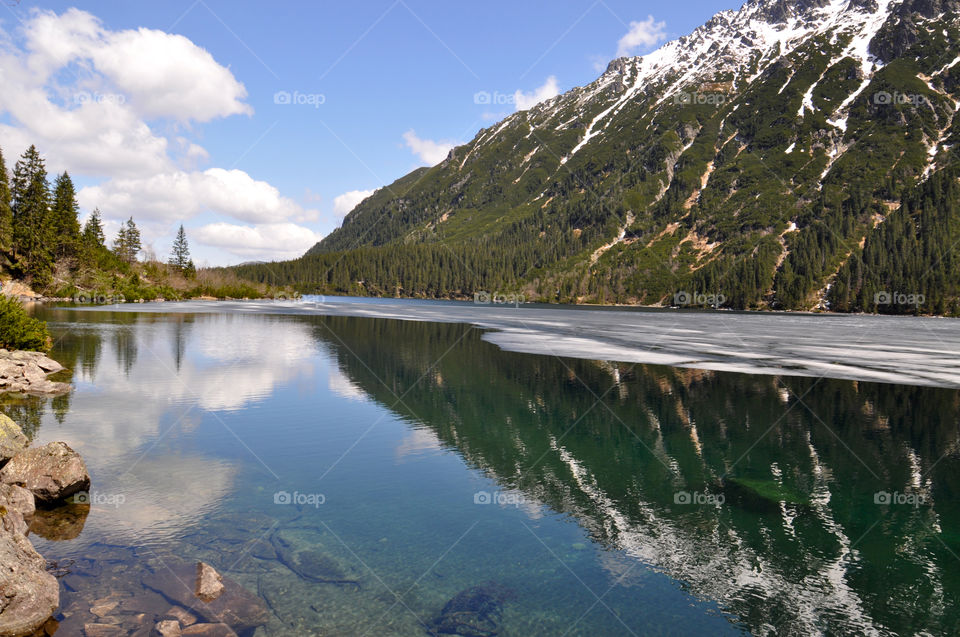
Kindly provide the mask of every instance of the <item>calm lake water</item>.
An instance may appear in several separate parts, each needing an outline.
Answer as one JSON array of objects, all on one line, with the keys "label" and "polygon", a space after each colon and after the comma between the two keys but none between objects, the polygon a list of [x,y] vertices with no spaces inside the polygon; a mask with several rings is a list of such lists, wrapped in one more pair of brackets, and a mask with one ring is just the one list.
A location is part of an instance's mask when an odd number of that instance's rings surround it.
[{"label": "calm lake water", "polygon": [[[58,341],[52,355],[73,370],[74,393],[58,399],[4,397],[0,406],[40,441],[65,440],[84,455],[93,479],[92,506],[57,512],[33,539],[38,551],[61,564],[63,634],[78,634],[98,599],[145,594],[142,577],[167,562],[204,560],[263,600],[272,618],[256,635],[422,635],[452,597],[476,585],[503,592],[499,635],[890,634],[956,634],[960,629],[960,395],[957,390],[815,378],[764,376],[503,352],[470,325],[262,313],[129,313],[41,309]],[[278,546],[342,580],[326,584],[293,571]]]}]

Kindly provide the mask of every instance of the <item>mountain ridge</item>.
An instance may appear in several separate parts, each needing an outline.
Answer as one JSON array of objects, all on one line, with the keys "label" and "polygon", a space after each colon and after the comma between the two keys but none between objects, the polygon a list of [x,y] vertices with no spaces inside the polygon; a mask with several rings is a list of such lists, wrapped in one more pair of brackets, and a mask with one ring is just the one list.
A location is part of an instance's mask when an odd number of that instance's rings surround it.
[{"label": "mountain ridge", "polygon": [[[420,296],[468,296],[479,290],[513,289],[540,300],[669,304],[679,292],[711,290],[722,294],[730,307],[822,308],[875,311],[920,311],[917,307],[881,307],[870,298],[901,282],[917,294],[937,299],[927,313],[956,312],[958,281],[940,282],[938,290],[889,269],[836,286],[838,277],[862,259],[869,239],[885,242],[877,228],[934,175],[952,167],[957,131],[953,121],[960,104],[951,71],[960,61],[957,2],[953,0],[815,0],[798,2],[751,0],[737,10],[722,11],[693,31],[644,56],[614,59],[595,81],[511,115],[452,151],[440,165],[416,171],[379,190],[354,208],[341,226],[297,260],[244,274],[326,292]],[[929,245],[928,227],[946,247],[957,232],[952,188],[944,218],[916,231],[915,243]],[[919,252],[916,257],[939,274],[948,266],[944,259]]]}]

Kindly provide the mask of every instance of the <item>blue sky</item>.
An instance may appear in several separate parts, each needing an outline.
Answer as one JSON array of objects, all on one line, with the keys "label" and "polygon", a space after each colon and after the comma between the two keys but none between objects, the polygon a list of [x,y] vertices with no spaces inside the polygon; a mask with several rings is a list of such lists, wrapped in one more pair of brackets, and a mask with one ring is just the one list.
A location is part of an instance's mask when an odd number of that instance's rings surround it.
[{"label": "blue sky", "polygon": [[112,235],[118,221],[132,215],[159,257],[165,257],[177,225],[184,223],[197,263],[221,264],[296,256],[339,224],[345,211],[364,193],[387,184],[420,165],[435,164],[451,144],[468,142],[481,128],[541,97],[591,82],[619,52],[640,55],[697,27],[718,11],[737,6],[697,0],[681,3],[630,2],[623,0],[588,2],[509,2],[457,3],[434,0],[379,0],[360,3],[193,0],[162,2],[86,2],[79,10],[72,3],[22,1],[19,6],[0,9],[0,144],[10,168],[27,143],[36,142],[52,171],[69,170],[81,189],[83,213],[99,205]]}]

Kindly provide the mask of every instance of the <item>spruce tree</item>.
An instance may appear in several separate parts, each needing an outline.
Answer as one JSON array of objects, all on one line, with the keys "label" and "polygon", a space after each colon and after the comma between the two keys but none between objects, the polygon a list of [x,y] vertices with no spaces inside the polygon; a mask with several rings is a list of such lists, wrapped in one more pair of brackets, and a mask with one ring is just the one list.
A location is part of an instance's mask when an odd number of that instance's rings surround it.
[{"label": "spruce tree", "polygon": [[44,162],[35,146],[31,145],[15,165],[12,186],[13,248],[18,267],[25,275],[29,276],[35,285],[42,287],[49,282],[53,266],[52,236],[49,187]]},{"label": "spruce tree", "polygon": [[169,262],[170,265],[184,272],[190,262],[190,253],[184,227],[181,224],[176,238],[173,245],[171,256]]},{"label": "spruce tree", "polygon": [[114,251],[117,256],[128,263],[134,263],[137,259],[138,254],[142,249],[140,234],[139,230],[131,217],[120,229],[114,243]]},{"label": "spruce tree", "polygon": [[65,172],[57,177],[54,188],[53,203],[51,214],[51,223],[55,241],[55,256],[59,258],[75,256],[79,248],[80,232],[78,216],[79,212],[79,205],[76,200],[76,194],[74,186],[68,173]]},{"label": "spruce tree", "polygon": [[128,249],[129,243],[127,239],[127,231],[125,225],[121,225],[113,244],[113,252],[122,260],[127,261]]},{"label": "spruce tree", "polygon": [[99,208],[94,209],[84,226],[82,234],[83,242],[87,248],[101,248],[105,247],[105,237]]},{"label": "spruce tree", "polygon": [[12,246],[13,220],[11,205],[11,193],[8,175],[2,151],[0,149],[0,251],[9,251]]},{"label": "spruce tree", "polygon": [[131,216],[126,223],[126,234],[128,249],[127,247],[128,261],[131,263],[135,262],[142,249],[141,238],[140,232]]}]

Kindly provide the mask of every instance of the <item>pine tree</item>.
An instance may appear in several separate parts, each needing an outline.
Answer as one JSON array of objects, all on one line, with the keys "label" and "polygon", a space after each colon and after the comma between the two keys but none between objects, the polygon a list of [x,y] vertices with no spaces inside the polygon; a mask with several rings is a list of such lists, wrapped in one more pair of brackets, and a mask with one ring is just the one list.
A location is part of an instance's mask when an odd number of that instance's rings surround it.
[{"label": "pine tree", "polygon": [[13,249],[17,264],[23,273],[30,277],[35,285],[42,287],[49,282],[53,265],[52,236],[49,187],[44,162],[35,146],[31,145],[24,153],[15,166],[12,185]]},{"label": "pine tree", "polygon": [[8,175],[2,151],[0,149],[0,251],[9,251],[12,246],[13,220],[11,205],[11,193]]},{"label": "pine tree", "polygon": [[170,265],[177,268],[182,271],[185,271],[189,263],[191,263],[188,243],[186,237],[185,230],[182,224],[181,224],[176,238],[173,245],[171,256],[169,262]]},{"label": "pine tree", "polygon": [[55,241],[55,256],[59,258],[72,256],[76,255],[79,247],[80,236],[79,219],[79,206],[77,202],[75,188],[68,173],[65,172],[57,177],[54,188],[53,203],[51,214],[51,223]]}]

